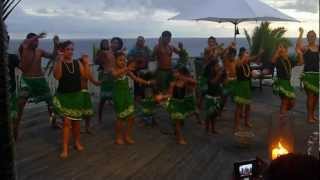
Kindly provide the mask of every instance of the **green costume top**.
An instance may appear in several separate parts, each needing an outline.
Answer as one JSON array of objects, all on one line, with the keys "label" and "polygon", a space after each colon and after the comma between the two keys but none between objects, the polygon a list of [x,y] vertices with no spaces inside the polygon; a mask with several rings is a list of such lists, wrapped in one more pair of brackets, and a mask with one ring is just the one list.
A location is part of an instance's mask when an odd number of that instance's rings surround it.
[{"label": "green costume top", "polygon": [[123,76],[114,80],[113,93],[112,92],[113,98],[114,106],[116,113],[117,117],[124,120],[133,115],[134,111],[134,99],[129,87],[129,80],[127,76]]}]

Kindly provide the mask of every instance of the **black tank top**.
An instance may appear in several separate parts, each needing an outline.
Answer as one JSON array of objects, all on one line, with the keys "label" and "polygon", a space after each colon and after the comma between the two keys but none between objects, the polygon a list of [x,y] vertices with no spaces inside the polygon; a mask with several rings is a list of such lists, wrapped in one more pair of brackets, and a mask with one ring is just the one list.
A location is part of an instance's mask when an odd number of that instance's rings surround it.
[{"label": "black tank top", "polygon": [[241,64],[236,67],[237,80],[250,80],[251,78],[251,73],[250,66],[247,64]]},{"label": "black tank top", "polygon": [[60,80],[59,79],[59,83],[57,91],[59,93],[66,93],[77,92],[81,90],[81,77],[80,73],[79,62],[78,62],[74,60],[72,63],[62,63],[62,76]]},{"label": "black tank top", "polygon": [[319,72],[319,52],[314,52],[309,49],[304,53],[303,58],[304,56],[304,72]]},{"label": "black tank top", "polygon": [[179,87],[175,86],[173,92],[173,98],[178,99],[183,99],[185,96],[186,92],[186,88],[184,87]]},{"label": "black tank top", "polygon": [[288,61],[281,58],[279,58],[276,63],[275,65],[277,70],[277,77],[281,79],[290,80],[291,76],[291,72],[292,66],[291,62],[288,62]]}]

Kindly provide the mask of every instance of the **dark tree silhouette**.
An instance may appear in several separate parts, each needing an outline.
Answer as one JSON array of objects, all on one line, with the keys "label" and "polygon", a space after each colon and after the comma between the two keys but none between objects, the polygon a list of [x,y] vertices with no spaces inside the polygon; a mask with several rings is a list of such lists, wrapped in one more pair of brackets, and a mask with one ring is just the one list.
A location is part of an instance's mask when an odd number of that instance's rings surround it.
[{"label": "dark tree silhouette", "polygon": [[14,158],[14,146],[12,126],[12,122],[9,118],[9,100],[10,96],[8,92],[9,85],[8,80],[8,59],[7,52],[9,41],[8,34],[6,26],[5,21],[13,10],[22,0],[0,0],[0,13],[2,18],[0,20],[0,178],[3,180],[12,180],[16,179],[15,165]]}]

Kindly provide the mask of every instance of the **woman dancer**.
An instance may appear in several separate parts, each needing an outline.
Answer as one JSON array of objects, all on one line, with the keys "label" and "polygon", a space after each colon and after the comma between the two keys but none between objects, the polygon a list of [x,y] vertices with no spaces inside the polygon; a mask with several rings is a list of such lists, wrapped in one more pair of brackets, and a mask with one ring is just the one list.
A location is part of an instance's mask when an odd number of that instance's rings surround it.
[{"label": "woman dancer", "polygon": [[[135,70],[135,66],[133,62],[127,66],[126,63],[126,55],[122,52],[118,52],[114,55],[116,59],[114,68],[112,70],[112,74],[114,78],[113,94],[113,98],[114,106],[117,117],[115,128],[115,133],[116,137],[115,140],[115,144],[121,145],[125,142],[128,144],[134,144],[135,142],[132,137],[132,131],[134,120],[134,98],[132,93],[129,87],[129,77],[134,80],[142,84],[150,85],[151,83],[150,81],[146,81],[134,75],[133,72]],[[123,135],[123,129],[124,123],[128,123]]]},{"label": "woman dancer", "polygon": [[291,84],[290,81],[291,78],[292,64],[288,57],[288,50],[286,46],[282,43],[279,43],[279,44],[274,55],[273,56],[271,61],[275,66],[277,70],[277,78],[274,83],[273,86],[274,92],[278,94],[280,96],[281,100],[280,115],[286,115],[286,113],[294,107],[295,102],[295,98],[296,96],[294,92],[294,89]]},{"label": "woman dancer", "polygon": [[[60,44],[60,49],[59,56],[55,65],[54,70],[54,75],[55,79],[59,81],[57,92],[53,99],[54,108],[59,115],[63,117],[62,142],[62,151],[60,155],[61,158],[67,158],[69,150],[68,151],[70,131],[71,130],[73,136],[75,141],[75,146],[76,150],[81,151],[84,149],[80,142],[80,121],[84,115],[83,112],[83,95],[81,92],[81,77],[87,78],[83,67],[81,63],[77,61],[73,60],[73,53],[74,47],[73,42],[69,41],[65,41]],[[81,59],[88,59],[88,55],[83,55]]]},{"label": "woman dancer", "polygon": [[303,46],[302,38],[303,34],[303,29],[301,28],[300,27],[299,32],[300,32],[297,43],[296,48],[299,60],[299,64],[304,64],[304,71],[302,75],[301,79],[304,85],[305,90],[307,95],[307,121],[310,123],[314,123],[318,120],[315,114],[315,111],[318,103],[319,97],[319,50],[320,46],[316,44],[316,38],[317,40],[316,34],[314,31],[310,31],[307,33],[307,37],[308,43],[306,46]]}]

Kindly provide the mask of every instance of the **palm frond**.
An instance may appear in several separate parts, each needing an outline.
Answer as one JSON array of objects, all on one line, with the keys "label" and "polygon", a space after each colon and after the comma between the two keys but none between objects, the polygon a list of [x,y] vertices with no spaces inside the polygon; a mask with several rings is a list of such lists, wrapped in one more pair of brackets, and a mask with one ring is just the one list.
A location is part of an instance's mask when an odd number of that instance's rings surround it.
[{"label": "palm frond", "polygon": [[3,8],[2,15],[2,19],[5,21],[7,18],[13,11],[22,0],[6,0],[3,6],[1,7]]},{"label": "palm frond", "polygon": [[[274,52],[276,47],[280,42],[287,46],[291,46],[291,42],[287,38],[283,37],[287,30],[283,27],[280,27],[272,29],[270,26],[270,22],[262,22],[259,27],[256,27],[253,31],[251,38],[250,36],[251,42],[251,46],[250,50],[252,55],[255,55],[259,53],[262,48],[264,51],[263,56],[262,54],[261,60],[263,63],[269,61],[270,61],[271,57]],[[245,32],[246,36],[249,34]]]}]

